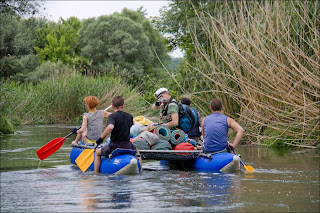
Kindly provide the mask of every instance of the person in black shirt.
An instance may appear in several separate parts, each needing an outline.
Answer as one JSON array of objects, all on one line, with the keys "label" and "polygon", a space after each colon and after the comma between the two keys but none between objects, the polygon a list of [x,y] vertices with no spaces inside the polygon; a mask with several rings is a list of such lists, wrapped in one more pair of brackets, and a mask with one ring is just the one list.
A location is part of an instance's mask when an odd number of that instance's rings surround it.
[{"label": "person in black shirt", "polygon": [[[109,115],[106,128],[98,140],[96,142],[98,146],[103,140],[107,135],[111,133],[111,139],[109,144],[101,148],[96,150],[95,155],[94,165],[95,173],[100,173],[101,157],[103,155],[108,157],[110,153],[114,150],[118,148],[127,149],[137,150],[138,155],[139,154],[138,150],[133,144],[130,140],[130,128],[133,124],[133,119],[132,115],[128,113],[123,111],[124,109],[124,99],[120,96],[115,96],[112,101],[112,107],[114,108],[115,112]],[[142,168],[142,162],[139,156],[139,160]]]}]

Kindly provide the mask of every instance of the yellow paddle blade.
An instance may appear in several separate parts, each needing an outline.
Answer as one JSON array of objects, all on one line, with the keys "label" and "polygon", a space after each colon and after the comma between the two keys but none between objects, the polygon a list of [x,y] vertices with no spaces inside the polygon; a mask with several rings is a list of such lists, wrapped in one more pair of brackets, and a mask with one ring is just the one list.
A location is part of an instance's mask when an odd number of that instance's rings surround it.
[{"label": "yellow paddle blade", "polygon": [[249,165],[243,165],[245,169],[245,170],[250,171],[255,171],[253,167]]},{"label": "yellow paddle blade", "polygon": [[86,149],[77,157],[76,161],[75,161],[79,168],[84,172],[87,170],[92,163],[94,159],[94,149]]}]

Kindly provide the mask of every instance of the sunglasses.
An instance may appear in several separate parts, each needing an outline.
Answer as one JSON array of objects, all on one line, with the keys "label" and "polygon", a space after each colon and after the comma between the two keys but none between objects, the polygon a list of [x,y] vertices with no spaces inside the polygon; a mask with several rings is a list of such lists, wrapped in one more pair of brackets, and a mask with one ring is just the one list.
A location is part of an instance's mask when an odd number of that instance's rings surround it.
[{"label": "sunglasses", "polygon": [[157,96],[158,99],[164,96],[163,95],[164,92],[160,94]]}]

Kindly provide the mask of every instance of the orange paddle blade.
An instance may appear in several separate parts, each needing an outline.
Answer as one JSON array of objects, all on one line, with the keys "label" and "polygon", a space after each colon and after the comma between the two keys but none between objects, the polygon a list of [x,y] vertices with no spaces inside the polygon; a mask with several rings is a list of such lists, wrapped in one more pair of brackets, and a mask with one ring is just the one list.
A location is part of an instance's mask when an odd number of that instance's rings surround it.
[{"label": "orange paddle blade", "polygon": [[94,150],[96,149],[85,149],[77,158],[75,161],[79,168],[84,172],[87,170],[92,163],[94,159]]},{"label": "orange paddle blade", "polygon": [[64,138],[57,138],[49,142],[45,145],[39,149],[37,150],[37,154],[40,160],[43,160],[52,154],[56,151],[61,147],[63,143],[66,138],[67,137],[62,137]]},{"label": "orange paddle blade", "polygon": [[253,167],[249,165],[243,165],[245,169],[245,170],[250,171],[255,171]]}]

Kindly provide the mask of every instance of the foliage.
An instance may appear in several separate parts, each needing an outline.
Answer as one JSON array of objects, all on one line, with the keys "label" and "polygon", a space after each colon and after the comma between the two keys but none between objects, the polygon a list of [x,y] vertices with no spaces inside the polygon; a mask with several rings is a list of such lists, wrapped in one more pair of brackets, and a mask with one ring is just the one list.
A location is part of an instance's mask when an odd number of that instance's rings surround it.
[{"label": "foliage", "polygon": [[124,83],[120,78],[100,77],[95,78],[83,76],[73,73],[44,80],[37,84],[27,83],[22,84],[18,82],[1,79],[1,117],[5,115],[12,122],[17,123],[18,120],[23,124],[52,123],[72,123],[76,122],[81,123],[82,113],[86,110],[83,103],[83,98],[89,95],[93,95],[98,97],[100,101],[99,109],[103,109],[110,105],[113,97],[117,95],[122,95],[125,99],[125,110],[136,116],[144,112],[145,107],[141,101],[137,91]]},{"label": "foliage", "polygon": [[[269,143],[268,146],[288,144],[295,146],[309,146],[319,139],[319,69],[319,13],[320,5],[318,1],[179,1],[173,1],[164,13],[163,20],[160,19],[159,28],[164,32],[174,34],[170,45],[178,45],[185,50],[187,58],[181,75],[190,77],[178,79],[179,86],[185,94],[189,93],[197,108],[209,115],[208,102],[217,96],[224,102],[224,112],[228,115],[236,118],[245,128],[245,138],[257,144]],[[273,131],[267,131],[269,127]]]},{"label": "foliage", "polygon": [[133,85],[137,85],[146,72],[152,72],[153,68],[160,65],[155,53],[155,51],[162,61],[165,61],[165,48],[162,43],[163,38],[151,26],[150,22],[138,11],[135,12],[125,9],[121,14],[115,13],[109,16],[101,16],[96,19],[88,19],[84,21],[81,29],[80,30],[80,39],[81,53],[83,57],[88,58],[91,62],[91,69],[99,73],[105,74],[109,72],[113,69],[115,74],[121,76]]},{"label": "foliage", "polygon": [[0,13],[1,20],[2,24],[0,26],[1,32],[0,43],[1,57],[8,55],[14,55],[15,51],[14,50],[14,40],[15,36],[17,33],[19,23],[21,20],[21,18],[13,12],[9,11],[7,12]]},{"label": "foliage", "polygon": [[7,11],[0,14],[2,24],[1,25],[0,49],[1,53],[1,57],[11,55],[11,56],[16,55],[14,56],[26,55],[34,53],[34,39],[36,36],[36,29],[44,25],[45,20],[40,18],[39,19],[33,18],[23,19],[19,16],[11,11]]},{"label": "foliage", "polygon": [[60,18],[58,23],[52,22],[47,22],[43,28],[37,29],[37,37],[35,49],[39,57],[41,62],[48,61],[56,62],[61,61],[66,64],[80,66],[84,64],[88,63],[88,60],[80,56],[80,50],[78,44],[79,34],[79,30],[81,27],[81,23],[79,19],[74,17],[72,17],[66,20]]},{"label": "foliage", "polygon": [[23,64],[19,61],[18,57],[14,56],[10,56],[6,57],[3,57],[1,61],[1,71],[0,73],[1,77],[10,77],[15,75],[16,73],[17,75],[17,71],[23,69]]},{"label": "foliage", "polygon": [[36,18],[22,19],[16,14],[11,11],[7,11],[0,14],[2,23],[1,26],[0,48],[1,53],[1,77],[10,78],[16,80],[20,80],[24,81],[28,73],[32,72],[38,64],[38,59],[33,49],[34,45],[34,38],[36,34],[35,29],[42,26],[45,20]]},{"label": "foliage", "polygon": [[30,74],[27,79],[28,79],[29,82],[38,83],[44,80],[51,78],[51,79],[65,76],[69,76],[74,70],[69,66],[64,64],[60,61],[59,61],[56,63],[49,61],[47,61],[38,66],[35,70],[35,71]]},{"label": "foliage", "polygon": [[1,77],[10,78],[11,80],[20,81],[24,82],[33,71],[38,65],[38,59],[36,55],[31,54],[29,55],[24,55],[20,57],[12,56],[7,56],[3,57],[0,64],[1,68],[0,78]]},{"label": "foliage", "polygon": [[38,13],[39,13],[39,9],[42,4],[42,2],[41,1],[27,0],[18,0],[20,1],[12,0],[1,0],[0,3],[0,11],[1,13],[9,11],[13,11],[15,13],[20,16],[27,16],[34,15]]},{"label": "foliage", "polygon": [[10,134],[14,133],[15,129],[14,131],[14,128],[12,124],[6,116],[1,116],[0,127],[0,133],[6,134]]},{"label": "foliage", "polygon": [[[167,46],[170,51],[178,47],[184,50],[186,58],[187,58],[190,64],[194,59],[195,48],[193,40],[190,34],[189,26],[194,26],[192,27],[198,28],[202,25],[194,11],[196,10],[203,9],[212,13],[215,4],[219,4],[220,1],[209,1],[205,0],[193,1],[186,1],[172,0],[170,4],[166,7],[163,7],[160,11],[160,17],[155,17],[153,21],[157,29],[164,34],[170,35],[167,39]],[[201,35],[201,31],[196,31],[202,36],[204,36],[204,42],[200,43],[206,46],[205,35]],[[198,39],[201,40],[201,38]]]},{"label": "foliage", "polygon": [[175,71],[180,65],[182,61],[182,58],[171,58],[169,62],[166,67],[169,69],[167,70]]}]

